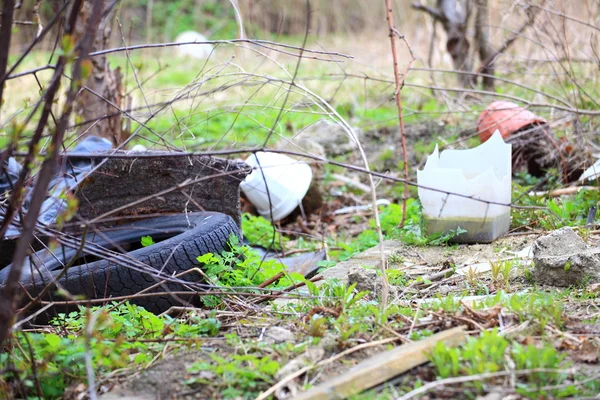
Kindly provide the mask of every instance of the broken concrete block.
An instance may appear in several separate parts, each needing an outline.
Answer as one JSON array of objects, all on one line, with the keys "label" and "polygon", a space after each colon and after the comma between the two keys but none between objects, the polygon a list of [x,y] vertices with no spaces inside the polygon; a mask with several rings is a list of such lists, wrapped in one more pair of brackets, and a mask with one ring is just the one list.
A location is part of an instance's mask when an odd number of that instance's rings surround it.
[{"label": "broken concrete block", "polygon": [[534,279],[537,283],[564,287],[589,283],[600,282],[600,249],[588,247],[581,237],[570,227],[564,227],[536,240],[532,246],[534,266]]}]

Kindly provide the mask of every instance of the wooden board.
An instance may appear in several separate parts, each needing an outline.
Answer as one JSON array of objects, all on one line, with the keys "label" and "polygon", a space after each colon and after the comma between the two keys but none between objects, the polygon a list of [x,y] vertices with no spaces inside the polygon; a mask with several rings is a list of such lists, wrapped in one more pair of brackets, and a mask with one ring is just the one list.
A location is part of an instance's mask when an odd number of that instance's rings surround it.
[{"label": "wooden board", "polygon": [[296,396],[293,400],[324,400],[343,399],[385,382],[428,361],[426,354],[439,342],[443,342],[448,346],[456,346],[465,342],[466,338],[463,327],[458,327],[441,332],[417,342],[412,342],[378,354],[360,363],[347,372],[341,375]]}]

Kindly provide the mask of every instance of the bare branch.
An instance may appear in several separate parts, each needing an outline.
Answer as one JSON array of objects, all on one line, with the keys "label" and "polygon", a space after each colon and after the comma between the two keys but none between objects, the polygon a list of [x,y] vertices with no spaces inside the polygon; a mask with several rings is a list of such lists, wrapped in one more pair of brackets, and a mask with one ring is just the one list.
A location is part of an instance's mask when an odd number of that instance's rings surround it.
[{"label": "bare branch", "polygon": [[411,6],[413,9],[425,12],[431,16],[431,17],[440,22],[447,22],[447,18],[444,16],[443,12],[438,9],[425,5],[420,3],[414,2]]},{"label": "bare branch", "polygon": [[[32,193],[31,202],[23,223],[23,229],[13,256],[13,262],[5,286],[0,293],[0,344],[7,338],[13,321],[15,302],[19,292],[19,282],[23,265],[35,231],[38,216],[51,179],[54,174],[60,147],[72,111],[75,98],[81,84],[81,64],[89,53],[102,14],[103,0],[95,0],[92,15],[88,21],[84,35],[76,46],[79,56],[73,64],[72,74],[73,78],[67,95],[62,114],[52,138],[50,154],[45,158]],[[68,60],[66,55],[61,55],[59,59],[52,83],[52,91],[46,99],[45,110],[49,113],[65,66]],[[77,16],[82,4],[82,0],[74,0],[65,33],[70,36],[74,30]],[[39,125],[44,126],[47,121],[40,120]],[[14,197],[21,193],[13,193]]]}]

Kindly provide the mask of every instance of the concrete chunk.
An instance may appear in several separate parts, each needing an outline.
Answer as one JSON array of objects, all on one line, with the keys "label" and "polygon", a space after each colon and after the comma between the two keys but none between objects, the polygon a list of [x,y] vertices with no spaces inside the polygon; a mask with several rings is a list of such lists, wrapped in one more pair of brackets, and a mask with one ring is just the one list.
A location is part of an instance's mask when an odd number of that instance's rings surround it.
[{"label": "concrete chunk", "polygon": [[537,283],[562,287],[600,282],[600,248],[589,248],[582,238],[570,227],[564,227],[538,239],[533,243],[534,278]]}]

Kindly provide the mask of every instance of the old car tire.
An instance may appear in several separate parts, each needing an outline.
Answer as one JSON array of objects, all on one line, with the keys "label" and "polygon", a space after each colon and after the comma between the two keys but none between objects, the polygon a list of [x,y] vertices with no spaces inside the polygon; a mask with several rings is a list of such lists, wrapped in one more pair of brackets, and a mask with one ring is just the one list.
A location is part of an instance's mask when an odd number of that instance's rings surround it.
[{"label": "old car tire", "polygon": [[[86,241],[95,245],[110,249],[127,248],[134,244],[139,244],[142,236],[151,236],[156,243],[146,247],[139,248],[116,257],[88,262],[90,255],[84,253],[78,258],[82,263],[70,267],[58,281],[59,286],[65,289],[73,296],[83,296],[88,299],[108,299],[120,296],[131,296],[162,281],[156,276],[171,277],[200,265],[196,259],[200,255],[208,253],[220,253],[227,248],[229,239],[232,234],[240,236],[239,228],[230,216],[213,212],[201,212],[154,218],[119,226],[118,230],[104,232],[100,235],[87,235]],[[62,273],[65,265],[77,254],[77,250],[62,248],[51,253],[45,250],[33,254],[30,258],[34,263],[24,265],[21,283],[30,296],[37,296],[44,287]],[[163,312],[172,306],[188,304],[193,295],[172,295],[165,293],[160,295],[135,297],[130,301],[156,313]],[[144,293],[187,291],[185,282],[167,282]],[[189,282],[202,282],[202,275],[194,270],[178,279]],[[135,267],[126,266],[117,259],[132,259],[146,264],[145,270]],[[50,290],[43,300],[65,301],[56,294],[56,290]],[[0,287],[5,283],[10,265],[0,272]],[[66,310],[71,308],[56,307],[60,310]]]}]

